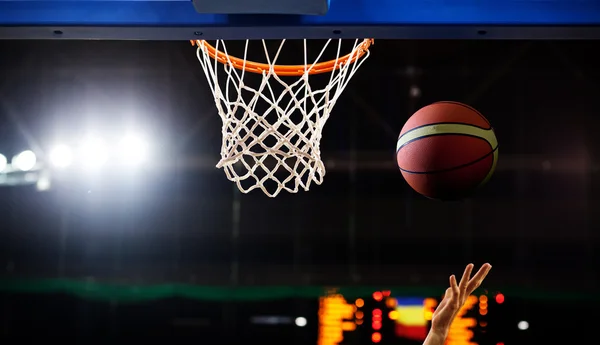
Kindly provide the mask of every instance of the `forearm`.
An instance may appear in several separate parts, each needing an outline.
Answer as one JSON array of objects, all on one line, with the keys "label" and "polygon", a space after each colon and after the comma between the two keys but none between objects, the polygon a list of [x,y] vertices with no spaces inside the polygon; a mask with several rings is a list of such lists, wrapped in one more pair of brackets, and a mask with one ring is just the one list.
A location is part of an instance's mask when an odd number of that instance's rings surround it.
[{"label": "forearm", "polygon": [[444,345],[447,335],[446,333],[442,333],[434,331],[435,330],[430,330],[423,344],[424,345]]}]

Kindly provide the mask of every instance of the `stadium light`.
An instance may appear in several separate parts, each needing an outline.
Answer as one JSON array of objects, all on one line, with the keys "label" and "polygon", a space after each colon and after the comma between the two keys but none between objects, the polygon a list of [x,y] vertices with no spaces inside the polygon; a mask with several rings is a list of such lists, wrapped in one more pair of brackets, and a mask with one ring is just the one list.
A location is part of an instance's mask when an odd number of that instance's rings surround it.
[{"label": "stadium light", "polygon": [[51,164],[59,168],[64,168],[72,164],[73,156],[71,150],[68,146],[64,145],[58,145],[52,149],[49,156]]},{"label": "stadium light", "polygon": [[122,160],[124,164],[130,165],[134,165],[142,163],[147,160],[149,153],[149,147],[147,142],[141,136],[131,134],[124,137],[119,146],[120,151]]},{"label": "stadium light", "polygon": [[8,164],[7,158],[4,155],[0,154],[0,172],[3,172],[6,168]]},{"label": "stadium light", "polygon": [[12,161],[12,165],[18,169],[22,171],[28,171],[34,168],[37,162],[37,158],[34,152],[29,150],[26,150],[13,157]]},{"label": "stadium light", "polygon": [[88,169],[96,169],[102,167],[108,160],[108,152],[102,140],[98,138],[92,137],[88,137],[84,142],[81,148],[81,157],[83,166]]}]

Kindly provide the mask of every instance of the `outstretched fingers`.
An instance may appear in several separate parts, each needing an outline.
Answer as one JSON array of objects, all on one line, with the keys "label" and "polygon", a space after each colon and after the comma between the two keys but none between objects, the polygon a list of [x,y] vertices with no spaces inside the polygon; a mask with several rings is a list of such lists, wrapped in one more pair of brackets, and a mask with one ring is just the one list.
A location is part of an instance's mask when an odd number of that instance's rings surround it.
[{"label": "outstretched fingers", "polygon": [[470,264],[466,267],[460,282],[458,283],[455,275],[451,275],[449,278],[449,287],[446,291],[443,299],[436,309],[435,314],[441,314],[447,309],[458,310],[465,301],[466,297],[470,295],[477,287],[479,287],[487,275],[491,268],[491,265],[485,263],[472,278],[470,278],[474,265]]},{"label": "outstretched fingers", "polygon": [[468,285],[467,290],[469,294],[471,293],[479,287],[491,269],[493,267],[488,263],[487,263],[483,265],[482,266],[475,275],[475,276],[468,281]]},{"label": "outstretched fingers", "polygon": [[474,265],[472,264],[468,264],[465,269],[463,273],[462,277],[460,281],[459,286],[461,292],[465,292],[467,288]]},{"label": "outstretched fingers", "polygon": [[460,304],[461,289],[457,283],[455,275],[451,275],[449,279],[451,293],[451,297],[450,301],[452,305],[453,303],[455,308],[457,306],[456,305]]},{"label": "outstretched fingers", "polygon": [[457,285],[457,283],[455,275],[451,275],[449,278],[449,283],[451,291],[450,292],[454,294],[459,291],[459,285]]}]

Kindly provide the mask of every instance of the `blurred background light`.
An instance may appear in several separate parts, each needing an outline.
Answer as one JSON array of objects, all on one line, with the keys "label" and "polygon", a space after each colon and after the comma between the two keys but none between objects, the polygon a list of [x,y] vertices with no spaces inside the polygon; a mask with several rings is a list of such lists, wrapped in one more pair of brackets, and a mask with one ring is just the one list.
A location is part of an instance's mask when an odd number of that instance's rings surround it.
[{"label": "blurred background light", "polygon": [[149,147],[148,143],[144,138],[139,135],[135,134],[127,134],[121,141],[119,146],[119,150],[123,163],[130,165],[136,165],[144,162],[148,159],[149,155]]},{"label": "blurred background light", "polygon": [[37,158],[34,152],[30,150],[26,150],[13,157],[12,161],[12,165],[16,168],[22,171],[29,171],[34,168],[37,162]]},{"label": "blurred background light", "polygon": [[104,142],[104,141],[96,137],[87,137],[84,141],[81,147],[81,162],[85,168],[91,170],[100,168],[107,163],[109,158],[108,151]]},{"label": "blurred background light", "polygon": [[64,168],[72,164],[73,159],[73,155],[71,150],[68,146],[64,145],[58,145],[53,148],[49,155],[50,163],[54,166],[60,168]]}]

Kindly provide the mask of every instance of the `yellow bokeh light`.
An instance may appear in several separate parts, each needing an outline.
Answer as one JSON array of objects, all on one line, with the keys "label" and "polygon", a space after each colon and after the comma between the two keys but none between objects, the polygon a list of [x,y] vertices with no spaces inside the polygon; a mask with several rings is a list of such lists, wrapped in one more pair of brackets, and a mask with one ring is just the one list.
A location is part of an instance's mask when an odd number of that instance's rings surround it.
[{"label": "yellow bokeh light", "polygon": [[356,307],[360,308],[364,306],[364,300],[359,298],[359,300],[358,298],[355,302]]},{"label": "yellow bokeh light", "polygon": [[479,298],[479,302],[482,303],[487,303],[488,301],[488,300],[487,296],[483,295],[482,294]]},{"label": "yellow bokeh light", "polygon": [[430,321],[431,321],[433,316],[433,312],[428,310],[424,312],[424,316],[425,320]]},{"label": "yellow bokeh light", "polygon": [[399,312],[395,310],[393,310],[389,312],[389,318],[392,320],[396,320],[398,318],[399,314]]},{"label": "yellow bokeh light", "polygon": [[320,299],[319,320],[319,337],[317,343],[319,345],[336,345],[343,341],[344,338],[343,331],[353,331],[356,327],[356,323],[348,320],[353,318],[356,308],[354,305],[347,303],[343,296],[337,294],[323,297]]},{"label": "yellow bokeh light", "polygon": [[342,330],[345,331],[354,331],[356,328],[356,324],[352,322],[343,322],[342,325]]}]

